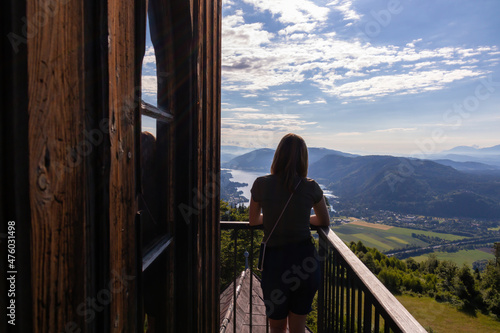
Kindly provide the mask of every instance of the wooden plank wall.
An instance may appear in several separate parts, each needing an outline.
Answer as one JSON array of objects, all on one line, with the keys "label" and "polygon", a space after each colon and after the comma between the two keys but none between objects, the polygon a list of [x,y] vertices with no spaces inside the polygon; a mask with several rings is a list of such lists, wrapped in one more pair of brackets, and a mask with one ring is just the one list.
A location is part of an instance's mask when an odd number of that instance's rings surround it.
[{"label": "wooden plank wall", "polygon": [[[151,37],[155,50],[157,77],[157,107],[176,116],[174,88],[176,87],[175,80],[175,67],[173,47],[174,43],[172,12],[169,1],[149,0],[148,5],[148,12]],[[157,181],[162,190],[160,199],[162,208],[159,219],[165,226],[165,232],[175,236],[175,211],[174,207],[175,186],[177,179],[174,173],[174,164],[177,159],[175,155],[177,140],[173,140],[175,133],[175,126],[171,123],[157,122],[156,127],[157,162],[159,171]],[[165,310],[166,314],[156,322],[158,329],[166,333],[175,333],[175,304],[174,299],[175,295],[174,272],[176,265],[174,265],[174,249],[173,245],[165,255],[165,260],[161,259],[165,264],[166,276],[164,298],[167,299]]]},{"label": "wooden plank wall", "polygon": [[139,28],[136,24],[136,7],[134,2],[115,0],[108,0],[109,52],[108,56],[109,94],[109,102],[110,154],[111,158],[109,184],[109,226],[109,237],[110,289],[120,291],[113,294],[113,300],[110,305],[110,332],[130,332],[135,330],[137,326],[137,280],[138,274],[136,241],[136,214],[138,210],[137,201],[136,174],[136,146],[139,142],[135,128],[141,126],[139,117],[141,83],[136,71],[136,32]]},{"label": "wooden plank wall", "polygon": [[157,60],[157,72],[173,79],[174,84],[169,84],[169,78],[158,83],[158,105],[174,114],[174,120],[171,131],[174,142],[173,150],[174,162],[174,214],[175,226],[173,231],[175,236],[174,275],[175,322],[174,331],[199,332],[217,331],[219,327],[219,232],[220,112],[220,34],[221,2],[204,0],[193,1],[183,0],[170,1],[160,0],[150,0],[150,23]]},{"label": "wooden plank wall", "polygon": [[[22,265],[31,267],[31,303],[32,315],[23,322],[35,332],[134,332],[138,325],[137,296],[137,269],[135,217],[137,211],[136,184],[139,118],[140,67],[144,43],[145,1],[125,2],[114,0],[103,2],[26,0],[26,14],[16,18],[26,23],[24,35],[28,50],[25,64],[27,81],[22,84],[27,91],[27,107],[28,118],[23,121],[29,131],[25,133],[28,144],[29,203],[24,204],[31,210],[31,233],[30,260],[23,260]],[[11,112],[23,111],[18,104]]]},{"label": "wooden plank wall", "polygon": [[[12,20],[26,20],[26,47],[20,70],[14,70],[9,77],[24,78],[17,88],[26,92],[26,103],[13,103],[12,112],[19,116],[7,118],[9,124],[20,125],[22,140],[15,144],[15,148],[26,148],[18,170],[25,170],[25,199],[13,200],[17,207],[24,208],[28,213],[17,215],[27,217],[30,233],[23,236],[20,244],[32,243],[22,262],[30,273],[21,285],[31,284],[31,290],[22,292],[21,307],[32,307],[23,327],[37,332],[133,332],[141,325],[138,282],[138,258],[136,250],[137,174],[140,121],[139,111],[140,69],[144,43],[145,0],[130,2],[115,0],[98,2],[25,0],[26,7],[2,4],[2,10],[15,6],[19,13]],[[169,316],[168,330],[173,331],[197,332],[218,330],[219,276],[219,201],[220,93],[220,34],[221,0],[157,0],[171,9],[172,21],[161,30],[173,34],[173,43],[168,45],[165,70],[174,79],[165,87],[165,106],[172,109],[175,119],[169,134],[160,140],[170,152],[173,183],[169,184],[172,196],[168,199],[173,209],[164,218],[174,219],[174,266],[172,291],[174,315]],[[181,204],[195,210],[188,218],[179,211]],[[21,176],[14,179],[7,189],[24,182]],[[2,123],[2,139],[6,132]]]},{"label": "wooden plank wall", "polygon": [[[85,115],[84,110],[83,27],[83,6],[81,2],[73,1],[47,8],[44,1],[28,1],[27,9],[28,33],[28,56],[29,164],[31,223],[31,257],[32,269],[31,280],[33,296],[33,332],[60,332],[65,330],[69,321],[80,327],[85,327],[84,316],[77,315],[76,309],[85,299],[84,281],[86,274],[82,260],[76,258],[85,258],[86,233],[84,160],[86,151],[84,132]],[[48,15],[47,10],[52,10],[53,15]]]},{"label": "wooden plank wall", "polygon": [[202,208],[198,223],[198,265],[201,269],[199,279],[198,305],[200,303],[198,331],[217,331],[219,327],[219,307],[214,305],[219,303],[220,229],[219,219],[220,149],[220,89],[221,25],[221,1],[215,1],[199,0],[193,12],[196,28],[197,42],[198,96],[198,101],[197,105],[199,114],[197,128],[199,134],[198,141],[198,175],[197,190],[199,194],[198,199],[198,206]]}]

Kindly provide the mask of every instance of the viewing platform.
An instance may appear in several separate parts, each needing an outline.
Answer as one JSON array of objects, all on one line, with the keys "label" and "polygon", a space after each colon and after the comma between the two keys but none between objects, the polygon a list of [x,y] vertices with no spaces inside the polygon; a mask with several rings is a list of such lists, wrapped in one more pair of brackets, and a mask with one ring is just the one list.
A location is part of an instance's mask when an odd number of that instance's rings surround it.
[{"label": "viewing platform", "polygon": [[[319,253],[322,276],[317,301],[317,332],[400,332],[417,333],[426,331],[408,311],[330,228],[316,228],[319,239]],[[253,252],[256,247],[254,243],[254,231],[263,227],[251,227],[248,222],[231,222],[221,221],[221,230],[232,230],[231,239],[234,243],[232,256],[233,262],[233,282],[221,293],[221,325],[220,332],[268,332],[269,329],[265,315],[265,308],[260,285],[260,281],[254,273],[253,265],[249,264],[248,268],[241,272],[236,271],[237,261],[243,258],[237,258],[238,233],[242,230],[249,230],[251,242],[249,252],[249,263],[254,262]]]}]

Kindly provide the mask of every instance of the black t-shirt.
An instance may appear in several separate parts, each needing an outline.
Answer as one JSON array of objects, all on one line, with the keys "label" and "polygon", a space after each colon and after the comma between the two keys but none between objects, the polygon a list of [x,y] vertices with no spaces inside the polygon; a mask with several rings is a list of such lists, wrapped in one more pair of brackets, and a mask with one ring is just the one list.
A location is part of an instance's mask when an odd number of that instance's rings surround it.
[{"label": "black t-shirt", "polygon": [[[310,228],[310,215],[312,206],[320,201],[323,197],[323,192],[317,183],[313,180],[308,178],[304,178],[296,190],[291,199],[277,226],[267,244],[271,247],[281,246],[305,241],[311,237]],[[251,190],[253,200],[261,205],[263,214],[264,234],[264,240],[266,239],[274,226],[291,194],[280,179],[274,175],[267,175],[256,179]],[[298,183],[298,177],[295,183]]]}]

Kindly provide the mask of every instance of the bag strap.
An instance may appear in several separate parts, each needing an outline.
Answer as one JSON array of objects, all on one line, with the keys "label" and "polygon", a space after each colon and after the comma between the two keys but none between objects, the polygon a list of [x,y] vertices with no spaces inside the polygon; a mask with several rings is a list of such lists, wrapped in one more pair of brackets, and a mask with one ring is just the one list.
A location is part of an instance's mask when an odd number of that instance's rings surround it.
[{"label": "bag strap", "polygon": [[274,231],[283,214],[287,207],[293,195],[300,184],[302,180],[301,178],[291,194],[282,211],[271,231],[266,240],[266,241],[261,242],[264,244],[268,244],[267,243]]}]

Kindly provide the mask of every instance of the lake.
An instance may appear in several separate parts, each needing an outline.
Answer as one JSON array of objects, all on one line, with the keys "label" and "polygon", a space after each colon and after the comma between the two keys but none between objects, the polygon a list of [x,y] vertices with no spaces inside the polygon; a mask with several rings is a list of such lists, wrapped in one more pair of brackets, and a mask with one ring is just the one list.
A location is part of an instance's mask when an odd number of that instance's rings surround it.
[{"label": "lake", "polygon": [[[244,193],[242,195],[250,201],[251,194],[250,190],[256,178],[263,176],[270,173],[240,170],[234,169],[224,169],[231,173],[232,176],[231,181],[236,182],[249,184],[243,187],[238,187],[238,189]],[[323,189],[325,197],[327,197],[330,203],[333,204],[338,197],[334,195],[331,191],[325,190],[325,185],[319,184],[322,189]],[[244,203],[243,202],[244,206],[248,207],[249,201]]]},{"label": "lake", "polygon": [[[256,178],[266,175],[268,173],[249,171],[240,170],[232,169],[224,169],[231,173],[232,176],[231,181],[241,183],[245,183],[249,185],[242,187],[238,187],[238,189],[244,193],[242,195],[250,201],[251,195],[250,191],[254,182]],[[248,200],[247,202],[243,203],[247,208],[249,204]]]}]

